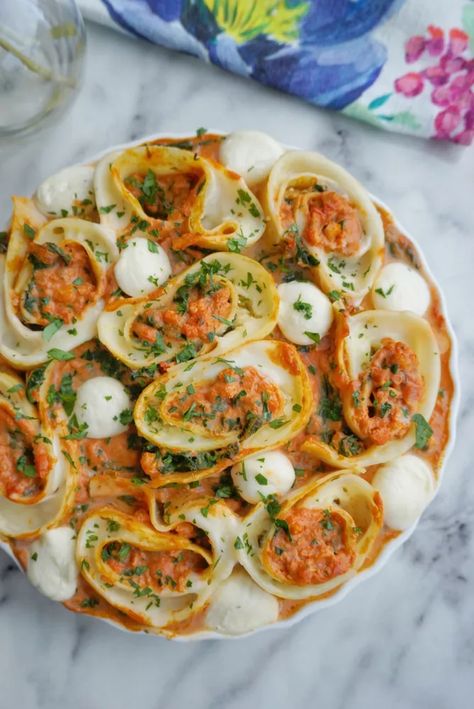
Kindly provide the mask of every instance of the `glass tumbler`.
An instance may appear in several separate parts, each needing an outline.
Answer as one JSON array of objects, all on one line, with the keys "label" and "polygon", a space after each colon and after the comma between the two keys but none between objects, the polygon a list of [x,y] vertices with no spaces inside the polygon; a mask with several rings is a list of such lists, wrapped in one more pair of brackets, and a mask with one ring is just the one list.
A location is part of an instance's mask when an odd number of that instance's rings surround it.
[{"label": "glass tumbler", "polygon": [[0,139],[28,133],[60,114],[72,101],[80,84],[85,44],[85,28],[75,0],[0,0]]}]

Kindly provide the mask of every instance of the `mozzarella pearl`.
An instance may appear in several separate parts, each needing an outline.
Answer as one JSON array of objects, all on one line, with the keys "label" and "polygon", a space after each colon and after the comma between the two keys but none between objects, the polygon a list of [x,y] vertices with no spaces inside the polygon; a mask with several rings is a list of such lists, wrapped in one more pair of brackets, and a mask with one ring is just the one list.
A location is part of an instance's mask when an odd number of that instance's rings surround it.
[{"label": "mozzarella pearl", "polygon": [[384,520],[388,527],[399,530],[404,530],[410,527],[420,516],[433,495],[434,487],[434,481],[431,468],[426,462],[417,456],[410,454],[406,454],[393,461],[381,466],[377,471],[373,479],[373,484],[379,491],[382,497],[384,508]]},{"label": "mozzarella pearl", "polygon": [[430,293],[428,285],[424,279],[416,270],[401,262],[392,262],[382,268],[374,284],[372,291],[372,301],[375,308],[393,311],[409,311],[422,316],[426,311],[430,302]]},{"label": "mozzarella pearl", "polygon": [[249,186],[256,184],[266,178],[277,159],[283,154],[284,150],[282,146],[270,136],[262,132],[248,130],[250,131],[237,131],[229,134],[221,144],[219,158],[224,166],[242,176]]},{"label": "mozzarella pearl", "polygon": [[51,599],[57,601],[64,601],[72,597],[76,591],[78,573],[75,561],[75,532],[69,527],[59,527],[47,531],[37,540],[32,543],[29,549],[27,572],[28,577],[33,585],[42,593]]},{"label": "mozzarella pearl", "polygon": [[127,430],[127,425],[120,422],[120,413],[131,408],[131,403],[127,392],[121,383],[112,377],[100,376],[87,380],[78,388],[74,411],[79,424],[87,424],[87,438],[105,438],[117,435]]},{"label": "mozzarella pearl", "polygon": [[284,494],[289,491],[295,481],[295,472],[292,464],[288,457],[279,451],[269,451],[264,453],[252,455],[232,467],[231,474],[234,484],[242,498],[251,503],[258,503],[261,499],[261,495]]},{"label": "mozzarella pearl", "polygon": [[127,247],[123,249],[115,266],[115,277],[121,290],[129,296],[136,297],[149,293],[157,287],[167,281],[172,271],[170,262],[166,252],[160,245],[143,237],[137,237],[127,241]]},{"label": "mozzarella pearl", "polygon": [[[315,337],[323,338],[330,329],[333,319],[333,311],[331,303],[325,294],[313,283],[296,281],[283,283],[278,286],[278,291],[280,299],[278,318],[278,324],[285,337],[294,344],[301,345],[308,345],[315,344]],[[313,337],[307,336],[307,332],[311,333]]]},{"label": "mozzarella pearl", "polygon": [[95,201],[93,185],[94,167],[82,165],[76,165],[64,169],[44,180],[36,191],[36,201],[39,208],[45,215],[66,216],[73,216],[72,208],[75,201],[82,202],[86,200]]},{"label": "mozzarella pearl", "polygon": [[208,628],[225,635],[238,635],[249,632],[257,628],[277,621],[279,612],[279,606],[276,598],[262,589],[242,570],[237,570],[217,588],[206,616],[206,624]]}]

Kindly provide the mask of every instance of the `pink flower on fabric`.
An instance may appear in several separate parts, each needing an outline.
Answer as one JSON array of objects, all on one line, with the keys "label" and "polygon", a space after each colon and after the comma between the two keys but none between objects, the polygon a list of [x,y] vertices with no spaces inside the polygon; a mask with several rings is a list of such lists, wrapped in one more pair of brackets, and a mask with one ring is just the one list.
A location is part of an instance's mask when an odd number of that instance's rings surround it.
[{"label": "pink flower on fabric", "polygon": [[414,72],[409,72],[395,81],[395,90],[407,97],[412,97],[416,96],[422,92],[424,87],[423,77],[420,73]]},{"label": "pink flower on fabric", "polygon": [[443,71],[449,74],[453,74],[464,69],[467,65],[467,61],[463,57],[459,56],[454,57],[450,52],[448,52],[440,58],[439,65]]},{"label": "pink flower on fabric", "polygon": [[449,37],[449,51],[455,56],[457,56],[464,52],[468,45],[469,37],[465,32],[459,29],[455,28],[450,30]]},{"label": "pink flower on fabric", "polygon": [[436,138],[449,138],[459,124],[461,119],[461,113],[458,107],[452,105],[442,111],[436,116],[435,121]]},{"label": "pink flower on fabric", "polygon": [[470,110],[466,112],[464,119],[465,124],[465,128],[468,130],[474,130],[474,104],[473,106]]},{"label": "pink flower on fabric", "polygon": [[437,66],[428,67],[428,68],[424,70],[423,74],[433,85],[437,86],[445,84],[449,79],[449,75],[441,66],[437,65]]},{"label": "pink flower on fabric", "polygon": [[405,59],[407,63],[412,63],[419,59],[425,50],[426,42],[423,36],[418,35],[412,37],[406,42],[405,47]]},{"label": "pink flower on fabric", "polygon": [[417,97],[430,83],[432,88],[430,95],[433,105],[442,108],[434,119],[435,139],[447,139],[463,145],[469,145],[474,139],[474,60],[463,55],[469,47],[469,35],[459,28],[452,28],[446,36],[441,28],[429,25],[426,36],[416,35],[410,38],[405,45],[405,58],[407,63],[412,63],[424,56],[426,67],[416,72],[410,72],[396,79],[394,83],[395,91],[407,98]]},{"label": "pink flower on fabric", "polygon": [[455,143],[466,146],[470,146],[474,139],[474,130],[469,131],[463,131],[452,138]]},{"label": "pink flower on fabric", "polygon": [[432,103],[438,106],[445,107],[451,103],[453,99],[453,92],[451,87],[447,85],[442,86],[438,86],[433,90],[431,95]]},{"label": "pink flower on fabric", "polygon": [[453,79],[452,84],[458,88],[463,91],[468,90],[473,86],[474,82],[474,71],[457,76]]},{"label": "pink flower on fabric", "polygon": [[437,56],[441,54],[444,48],[444,33],[442,29],[431,24],[428,28],[428,32],[430,36],[426,43],[426,48],[428,52],[431,56]]}]

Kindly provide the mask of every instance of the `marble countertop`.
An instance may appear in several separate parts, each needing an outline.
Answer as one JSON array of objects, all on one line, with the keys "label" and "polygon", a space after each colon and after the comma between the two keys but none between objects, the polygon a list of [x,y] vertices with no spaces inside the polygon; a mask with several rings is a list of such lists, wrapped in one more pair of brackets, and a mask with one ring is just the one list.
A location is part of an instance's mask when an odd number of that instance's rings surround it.
[{"label": "marble countertop", "polygon": [[160,638],[126,634],[92,619],[76,616],[39,595],[3,553],[0,557],[0,708],[5,709],[121,709],[138,706],[148,709],[213,709],[323,707],[327,709],[413,709],[443,709],[462,704],[474,689],[474,602],[472,445],[462,446],[474,426],[474,332],[469,294],[472,290],[474,254],[473,211],[474,160],[471,150],[387,134],[225,73],[189,57],[178,55],[91,25],[84,86],[70,113],[46,133],[17,145],[0,146],[0,220],[8,217],[10,193],[29,194],[47,174],[113,145],[157,131],[194,131],[198,126],[265,129],[276,138],[323,152],[353,172],[369,189],[387,203],[410,232],[416,236],[446,296],[451,319],[459,340],[463,392],[458,431],[458,444],[450,460],[442,490],[421,521],[417,531],[380,574],[359,586],[342,602],[287,630],[273,630],[234,642],[173,643]]}]

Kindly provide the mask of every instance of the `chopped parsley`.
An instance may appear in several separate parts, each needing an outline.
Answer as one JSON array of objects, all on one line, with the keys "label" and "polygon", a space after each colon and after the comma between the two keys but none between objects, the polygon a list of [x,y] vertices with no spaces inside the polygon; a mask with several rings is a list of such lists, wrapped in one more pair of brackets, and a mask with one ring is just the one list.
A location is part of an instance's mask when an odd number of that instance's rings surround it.
[{"label": "chopped parsley", "polygon": [[35,237],[36,233],[35,229],[30,226],[30,225],[26,223],[24,224],[23,225],[23,231],[24,233],[28,238],[33,240]]},{"label": "chopped parsley", "polygon": [[425,450],[428,446],[429,441],[433,434],[433,430],[430,425],[422,415],[417,413],[412,416],[412,420],[415,424],[416,429],[415,432],[416,438],[415,443],[415,447],[421,450]]},{"label": "chopped parsley", "polygon": [[297,301],[293,303],[293,309],[298,312],[302,313],[304,318],[308,320],[311,319],[313,312],[313,308],[311,304],[301,300],[301,293],[298,297]]},{"label": "chopped parsley", "polygon": [[33,392],[41,386],[45,379],[46,365],[34,370],[29,374],[26,387],[26,391],[27,397],[31,404],[36,402],[33,396]]},{"label": "chopped parsley", "polygon": [[108,214],[118,205],[114,204],[110,204],[112,205],[103,206],[99,208],[100,213],[104,214]]},{"label": "chopped parsley", "polygon": [[193,343],[189,343],[181,350],[176,354],[175,359],[177,363],[181,363],[195,358],[198,354],[195,346]]},{"label": "chopped parsley", "polygon": [[74,413],[70,418],[68,422],[68,435],[64,436],[64,440],[81,440],[87,436],[87,431],[88,427],[87,423],[79,423],[77,417]]},{"label": "chopped parsley", "polygon": [[29,462],[26,455],[22,455],[17,459],[16,464],[17,470],[27,477],[32,478],[36,477],[36,469],[34,465]]},{"label": "chopped parsley", "polygon": [[48,351],[48,358],[52,360],[63,361],[67,361],[73,359],[75,356],[71,353],[58,348],[53,348]]},{"label": "chopped parsley", "polygon": [[375,289],[375,292],[382,296],[383,298],[387,298],[392,292],[394,288],[395,284],[393,284],[384,292],[382,288],[379,288],[381,287]]},{"label": "chopped parsley", "polygon": [[119,415],[119,420],[122,425],[126,425],[130,424],[133,420],[133,411],[130,409],[124,409]]},{"label": "chopped parsley", "polygon": [[107,531],[110,532],[114,532],[119,530],[120,528],[120,524],[116,521],[111,519],[107,519]]},{"label": "chopped parsley", "polygon": [[95,598],[89,597],[91,598],[85,598],[85,599],[81,601],[80,606],[83,608],[92,608],[96,607],[99,603],[99,600]]},{"label": "chopped parsley", "polygon": [[246,247],[247,241],[246,237],[244,236],[242,232],[238,232],[233,238],[228,239],[227,245],[230,252],[239,253]]},{"label": "chopped parsley", "polygon": [[255,203],[252,199],[251,195],[245,190],[239,189],[238,192],[238,196],[237,203],[242,205],[246,207],[249,213],[256,218],[259,218],[261,215],[259,210]]},{"label": "chopped parsley", "polygon": [[64,323],[61,318],[53,318],[49,323],[43,330],[43,337],[48,343],[52,338],[60,329]]},{"label": "chopped parsley", "polygon": [[323,520],[321,521],[321,525],[325,531],[330,531],[334,529],[334,524],[333,524],[330,510],[326,509],[324,510],[323,511]]},{"label": "chopped parsley", "polygon": [[342,403],[336,390],[331,385],[327,377],[323,377],[321,397],[319,406],[318,413],[324,420],[339,421],[342,419]]},{"label": "chopped parsley", "polygon": [[49,250],[59,256],[67,266],[70,262],[72,257],[68,254],[60,247],[56,244],[52,242],[47,242],[46,245]]},{"label": "chopped parsley", "polygon": [[290,542],[292,541],[292,538],[290,530],[287,521],[280,518],[276,518],[274,521],[275,527],[282,529],[286,534]]},{"label": "chopped parsley", "polygon": [[73,411],[76,399],[76,393],[72,386],[72,382],[73,378],[71,373],[63,375],[59,389],[55,389],[54,385],[50,385],[47,396],[47,404],[52,405],[55,403],[61,402],[65,411],[66,415],[71,416]]},{"label": "chopped parsley", "polygon": [[307,331],[304,331],[304,334],[311,340],[316,344],[319,344],[321,339],[319,333]]}]

